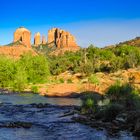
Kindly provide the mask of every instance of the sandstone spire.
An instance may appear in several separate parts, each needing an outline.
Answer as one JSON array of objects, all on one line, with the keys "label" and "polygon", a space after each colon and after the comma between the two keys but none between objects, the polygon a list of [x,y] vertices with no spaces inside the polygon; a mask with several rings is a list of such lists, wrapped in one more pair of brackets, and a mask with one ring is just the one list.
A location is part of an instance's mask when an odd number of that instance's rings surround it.
[{"label": "sandstone spire", "polygon": [[25,28],[23,27],[21,27],[17,29],[14,34],[14,42],[20,41],[25,45],[27,46],[25,47],[31,47],[31,32]]},{"label": "sandstone spire", "polygon": [[37,46],[41,44],[41,36],[39,32],[35,34],[34,39],[34,45]]},{"label": "sandstone spire", "polygon": [[48,44],[54,43],[57,48],[76,48],[79,46],[76,44],[75,37],[68,32],[65,31],[58,28],[52,28],[52,29],[48,31]]},{"label": "sandstone spire", "polygon": [[45,36],[43,34],[42,39],[42,43],[44,46],[47,42]]},{"label": "sandstone spire", "polygon": [[48,31],[48,44],[52,43],[53,41],[54,43],[56,36],[55,38],[56,34],[56,28],[52,28],[52,29]]}]

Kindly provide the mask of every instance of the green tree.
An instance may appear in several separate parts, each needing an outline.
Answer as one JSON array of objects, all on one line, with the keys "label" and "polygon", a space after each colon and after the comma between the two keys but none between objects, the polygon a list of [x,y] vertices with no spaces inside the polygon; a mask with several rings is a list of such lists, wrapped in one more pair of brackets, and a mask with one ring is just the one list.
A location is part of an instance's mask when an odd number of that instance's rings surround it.
[{"label": "green tree", "polygon": [[15,79],[15,75],[16,71],[15,64],[14,60],[13,60],[9,58],[4,56],[0,56],[0,87],[8,87],[12,86],[14,79]]},{"label": "green tree", "polygon": [[49,65],[47,60],[48,59],[41,55],[39,56],[32,56],[29,54],[25,55],[18,61],[20,61],[19,63],[22,67],[24,71],[25,69],[27,76],[27,78],[28,82],[35,83],[41,83],[46,82],[49,75],[50,75],[49,66]]}]

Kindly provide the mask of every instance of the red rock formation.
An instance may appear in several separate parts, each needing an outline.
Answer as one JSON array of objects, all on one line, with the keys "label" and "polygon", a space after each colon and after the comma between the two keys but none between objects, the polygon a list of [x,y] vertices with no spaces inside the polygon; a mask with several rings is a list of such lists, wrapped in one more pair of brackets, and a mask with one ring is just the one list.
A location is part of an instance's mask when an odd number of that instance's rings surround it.
[{"label": "red rock formation", "polygon": [[18,46],[14,45],[16,46],[9,46],[11,47],[7,46],[0,47],[0,55],[5,55],[16,59],[21,58],[19,57],[26,53],[30,53],[34,56],[38,54],[31,48],[26,47],[23,45],[16,45]]},{"label": "red rock formation", "polygon": [[65,31],[57,28],[54,28],[48,31],[48,44],[54,43],[55,44],[57,48],[79,48],[77,44],[76,45],[75,37],[68,32]]},{"label": "red rock formation", "polygon": [[42,36],[42,43],[44,46],[47,42],[45,36]]},{"label": "red rock formation", "polygon": [[41,36],[39,32],[35,34],[34,41],[34,45],[37,46],[41,44]]},{"label": "red rock formation", "polygon": [[56,28],[54,28],[48,31],[48,44],[49,44],[55,41],[55,36]]},{"label": "red rock formation", "polygon": [[14,42],[20,41],[25,45],[28,47],[31,47],[31,32],[25,28],[21,27],[17,29],[14,34]]}]

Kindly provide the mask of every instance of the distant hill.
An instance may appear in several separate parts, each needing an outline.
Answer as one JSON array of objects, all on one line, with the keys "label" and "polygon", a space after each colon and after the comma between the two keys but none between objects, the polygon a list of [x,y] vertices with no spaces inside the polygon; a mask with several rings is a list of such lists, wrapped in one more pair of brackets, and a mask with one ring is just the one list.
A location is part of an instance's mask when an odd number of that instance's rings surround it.
[{"label": "distant hill", "polygon": [[121,42],[119,44],[107,46],[103,49],[107,49],[117,47],[124,46],[122,45],[127,45],[136,47],[140,47],[140,37],[135,37],[137,38],[133,39],[127,41]]},{"label": "distant hill", "polygon": [[123,45],[127,45],[131,46],[140,47],[140,37],[137,37],[134,39],[123,42],[120,42],[117,46]]}]

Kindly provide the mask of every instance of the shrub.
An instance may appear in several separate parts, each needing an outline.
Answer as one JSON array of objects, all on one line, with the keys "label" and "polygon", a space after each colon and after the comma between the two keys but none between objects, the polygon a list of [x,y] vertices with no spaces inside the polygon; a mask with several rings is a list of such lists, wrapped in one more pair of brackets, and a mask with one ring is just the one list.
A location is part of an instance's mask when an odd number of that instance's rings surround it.
[{"label": "shrub", "polygon": [[92,112],[90,113],[96,112],[96,110],[98,105],[97,104],[100,99],[100,97],[96,94],[98,93],[93,94],[95,93],[84,93],[86,94],[82,93],[84,94],[81,99],[82,99],[82,110],[86,113]]},{"label": "shrub", "polygon": [[88,79],[89,82],[93,84],[99,85],[99,80],[96,75],[91,75]]},{"label": "shrub", "polygon": [[114,85],[110,86],[107,92],[106,93],[107,97],[109,97],[109,98],[112,102],[115,101],[119,101],[124,97],[125,97],[132,92],[132,87],[128,84],[122,85],[118,82],[117,81]]},{"label": "shrub", "polygon": [[17,72],[15,74],[15,78],[13,82],[13,85],[12,90],[20,92],[24,90],[26,86],[27,82],[27,76],[26,72],[19,67],[17,67]]},{"label": "shrub", "polygon": [[95,70],[92,63],[91,62],[87,62],[89,63],[83,64],[85,63],[81,64],[80,69],[81,69],[81,73],[88,75],[91,75],[89,74],[94,73],[94,69]]},{"label": "shrub", "polygon": [[118,114],[122,112],[124,109],[125,108],[121,105],[116,103],[112,103],[110,104],[105,107],[104,114],[105,115],[104,118],[105,120],[110,121],[114,120]]},{"label": "shrub", "polygon": [[11,89],[15,91],[23,91],[28,83],[39,83],[46,82],[49,75],[50,75],[48,62],[46,58],[43,56],[33,56],[29,54],[27,54],[21,57],[21,58],[17,60],[11,59],[5,56],[0,56],[0,87],[5,88],[5,87]]},{"label": "shrub", "polygon": [[31,90],[33,93],[38,93],[38,91],[39,91],[37,86],[33,86],[32,85]]},{"label": "shrub", "polygon": [[48,62],[46,58],[43,56],[33,56],[29,54],[27,54],[23,56],[22,57],[19,61],[19,63],[23,68],[26,72],[28,77],[27,76],[28,82],[35,83],[42,83],[47,81],[49,75],[50,75]]},{"label": "shrub", "polygon": [[140,92],[137,90],[133,90],[129,96],[127,96],[126,100],[125,98],[125,102],[127,109],[131,110],[129,109],[138,109],[139,111],[140,107],[140,98],[139,94]]},{"label": "shrub", "polygon": [[122,85],[120,83],[116,83],[116,84],[110,87],[106,93],[106,95],[110,100],[112,103],[116,102],[122,104],[128,109],[133,109],[138,107],[138,103],[140,102],[139,92],[134,89],[130,84],[126,84]]},{"label": "shrub", "polygon": [[9,58],[4,56],[0,56],[0,87],[11,87],[13,84],[15,77],[16,69],[15,68],[15,64],[14,60],[13,60]]},{"label": "shrub", "polygon": [[67,83],[73,83],[71,79],[69,79],[68,78]]},{"label": "shrub", "polygon": [[64,83],[64,79],[62,78],[60,78],[59,81],[60,83]]},{"label": "shrub", "polygon": [[110,71],[113,72],[120,70],[118,69],[123,69],[123,64],[124,66],[122,57],[115,57],[111,59],[110,62]]}]

